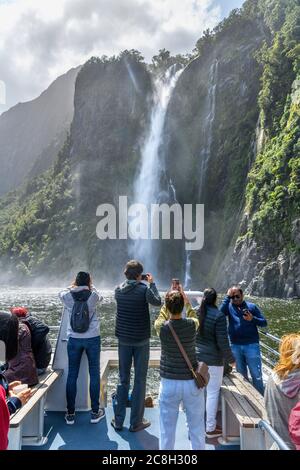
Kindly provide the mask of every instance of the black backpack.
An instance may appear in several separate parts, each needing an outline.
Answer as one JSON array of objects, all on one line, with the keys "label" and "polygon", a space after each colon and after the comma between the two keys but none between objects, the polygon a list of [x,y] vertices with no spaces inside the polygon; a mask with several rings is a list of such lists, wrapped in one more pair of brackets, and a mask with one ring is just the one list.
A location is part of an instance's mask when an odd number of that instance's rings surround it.
[{"label": "black backpack", "polygon": [[49,327],[39,319],[30,315],[29,315],[24,318],[25,319],[20,320],[27,325],[30,331],[31,335],[31,342],[33,351],[34,351],[39,348],[40,344],[44,341],[45,336],[49,333]]},{"label": "black backpack", "polygon": [[89,311],[87,301],[91,294],[91,291],[86,290],[78,292],[71,292],[74,302],[71,314],[70,321],[70,325],[73,331],[77,333],[82,333],[86,332],[89,328],[90,322],[95,314],[93,314],[90,320]]},{"label": "black backpack", "polygon": [[36,367],[41,369],[46,368],[49,364],[51,359],[51,355],[52,349],[51,344],[47,335],[49,332],[49,327],[39,319],[31,315],[28,315],[24,318],[19,320],[29,328],[31,336],[31,343],[32,349],[36,364]]}]

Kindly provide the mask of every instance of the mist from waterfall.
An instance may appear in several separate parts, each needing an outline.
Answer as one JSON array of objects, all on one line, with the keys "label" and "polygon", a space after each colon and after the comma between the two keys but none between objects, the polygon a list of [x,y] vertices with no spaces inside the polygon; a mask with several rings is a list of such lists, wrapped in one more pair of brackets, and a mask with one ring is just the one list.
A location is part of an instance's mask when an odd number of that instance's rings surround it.
[{"label": "mist from waterfall", "polygon": [[[134,186],[134,203],[147,205],[149,215],[150,213],[151,204],[159,203],[160,184],[161,176],[164,169],[160,154],[160,149],[162,142],[162,135],[168,106],[171,96],[182,70],[177,70],[177,65],[172,65],[166,72],[164,76],[156,79],[154,85],[155,94],[154,99],[154,104],[152,112],[149,132],[142,149],[141,167]],[[151,225],[150,215],[149,217],[149,226],[148,235],[149,239],[145,239],[139,238],[133,241],[130,251],[131,255],[143,263],[146,271],[157,275],[157,260],[150,231]]]}]

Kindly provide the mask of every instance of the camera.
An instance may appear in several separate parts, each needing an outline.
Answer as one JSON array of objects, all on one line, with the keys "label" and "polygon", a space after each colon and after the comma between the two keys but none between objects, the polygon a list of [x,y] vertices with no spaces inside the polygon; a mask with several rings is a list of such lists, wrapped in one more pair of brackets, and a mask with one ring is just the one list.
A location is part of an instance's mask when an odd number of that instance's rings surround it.
[{"label": "camera", "polygon": [[142,274],[142,278],[141,276],[142,281],[147,281],[148,279],[148,274]]}]

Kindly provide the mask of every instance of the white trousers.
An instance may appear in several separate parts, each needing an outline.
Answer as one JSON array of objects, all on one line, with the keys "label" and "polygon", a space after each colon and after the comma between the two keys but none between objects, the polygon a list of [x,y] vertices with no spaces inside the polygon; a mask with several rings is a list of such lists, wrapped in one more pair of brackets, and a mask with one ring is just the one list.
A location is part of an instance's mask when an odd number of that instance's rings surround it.
[{"label": "white trousers", "polygon": [[206,388],[206,431],[209,432],[214,431],[216,427],[216,418],[218,407],[220,388],[222,383],[224,367],[222,366],[209,366],[209,370],[210,378],[209,382]]},{"label": "white trousers", "polygon": [[181,402],[186,413],[186,423],[189,435],[192,450],[205,450],[204,402],[204,389],[198,389],[193,379],[191,380],[177,380],[161,378],[159,397],[160,413],[160,450],[173,450],[175,443],[176,427],[178,418],[180,402]]}]

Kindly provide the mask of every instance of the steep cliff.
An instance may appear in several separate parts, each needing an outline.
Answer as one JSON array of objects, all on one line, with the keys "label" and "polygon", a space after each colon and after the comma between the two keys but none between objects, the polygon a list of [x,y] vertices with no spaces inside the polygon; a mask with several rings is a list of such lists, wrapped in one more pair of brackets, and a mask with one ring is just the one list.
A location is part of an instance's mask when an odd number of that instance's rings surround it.
[{"label": "steep cliff", "polygon": [[[98,205],[105,203],[118,204],[118,196],[124,194],[130,196],[137,163],[140,159],[139,150],[139,142],[147,125],[151,108],[152,85],[151,78],[139,56],[125,51],[118,58],[102,59],[93,58],[83,66],[76,81],[74,105],[74,117],[69,136],[53,167],[39,177],[33,178],[18,191],[12,192],[0,200],[0,247],[1,263],[6,279],[23,280],[39,277],[41,283],[45,277],[52,280],[61,279],[79,269],[90,269],[96,276],[105,278],[109,284],[120,271],[119,262],[125,262],[127,256],[126,241],[99,240],[96,236],[97,217],[96,212]],[[117,256],[119,261],[113,264]]]},{"label": "steep cliff", "polygon": [[[246,201],[237,241],[228,254],[226,261],[223,265],[223,272],[221,286],[233,282],[243,282],[249,293],[256,295],[294,297],[300,297],[300,144],[300,6],[298,1],[280,2],[260,2],[260,6],[272,32],[272,42],[261,50],[259,60],[263,66],[262,86],[259,97],[260,114],[258,154],[249,174],[246,192]],[[266,8],[268,3],[272,4],[272,10]]]},{"label": "steep cliff", "polygon": [[[235,235],[240,221],[248,172],[254,159],[254,135],[259,113],[258,98],[262,68],[255,59],[255,54],[262,46],[263,42],[268,36],[268,31],[260,17],[253,17],[236,11],[220,30],[211,37],[200,55],[187,66],[181,76],[170,104],[165,130],[164,147],[167,178],[171,180],[176,190],[177,201],[181,204],[205,204],[205,238],[203,250],[190,253],[192,283],[194,287],[209,283],[214,285],[219,265]],[[171,268],[181,279],[185,278],[185,264],[183,248],[177,242],[177,251],[182,253],[180,264],[177,259],[171,264]],[[161,256],[162,261],[161,269],[167,265],[167,258],[171,256],[166,241]],[[165,272],[169,277],[171,272]]]},{"label": "steep cliff", "polygon": [[0,164],[1,168],[0,179],[0,196],[22,184],[26,178],[38,175],[49,168],[53,163],[64,142],[73,117],[74,106],[73,108],[75,82],[80,66],[59,77],[37,98],[31,101],[18,104],[0,116]]}]

